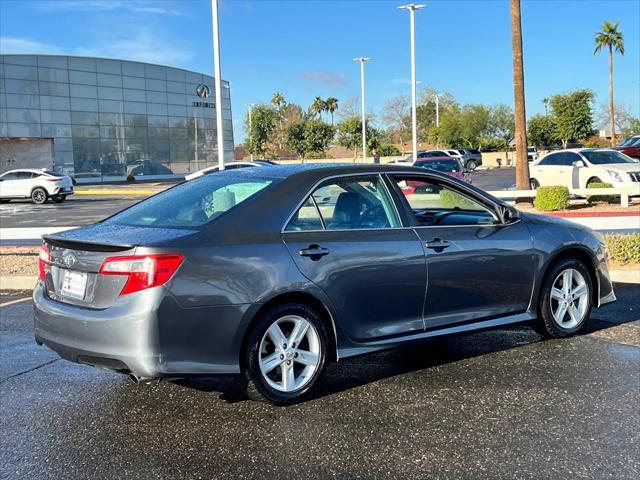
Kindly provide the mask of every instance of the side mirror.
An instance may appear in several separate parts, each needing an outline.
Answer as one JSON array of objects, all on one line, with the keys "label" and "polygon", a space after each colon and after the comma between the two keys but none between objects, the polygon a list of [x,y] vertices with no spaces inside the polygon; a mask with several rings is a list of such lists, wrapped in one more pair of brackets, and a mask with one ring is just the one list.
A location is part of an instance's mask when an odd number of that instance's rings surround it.
[{"label": "side mirror", "polygon": [[579,168],[585,167],[585,164],[583,160],[578,160],[573,162],[573,166]]},{"label": "side mirror", "polygon": [[518,214],[516,210],[512,207],[508,207],[503,210],[502,217],[503,223],[507,224],[511,223],[517,219],[518,218]]}]

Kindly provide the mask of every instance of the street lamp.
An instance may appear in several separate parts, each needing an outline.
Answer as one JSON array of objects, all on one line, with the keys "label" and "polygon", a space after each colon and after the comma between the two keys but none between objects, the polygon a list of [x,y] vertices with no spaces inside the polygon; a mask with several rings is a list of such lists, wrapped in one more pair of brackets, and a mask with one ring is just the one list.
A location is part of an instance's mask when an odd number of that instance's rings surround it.
[{"label": "street lamp", "polygon": [[253,161],[253,157],[252,148],[253,147],[251,139],[252,123],[252,107],[255,105],[251,103],[252,104],[245,104],[246,107],[248,107],[249,121],[249,145],[251,150],[250,151],[250,160]]},{"label": "street lamp", "polygon": [[213,40],[214,66],[215,96],[216,121],[217,135],[218,157],[219,170],[224,170],[224,140],[222,114],[222,85],[220,55],[219,28],[218,11],[218,0],[211,0],[212,14]]},{"label": "street lamp", "polygon": [[411,53],[411,78],[412,100],[412,139],[414,163],[417,159],[417,127],[416,104],[416,91],[415,68],[415,35],[414,18],[416,10],[426,7],[426,5],[420,4],[406,4],[397,8],[401,9],[408,10],[410,14]]},{"label": "street lamp", "polygon": [[439,95],[437,94],[434,95],[435,99],[436,119],[436,127],[439,127],[440,122],[439,107]]},{"label": "street lamp", "polygon": [[360,63],[361,83],[361,104],[362,126],[362,148],[363,162],[366,162],[366,122],[365,99],[365,90],[364,67],[364,63],[372,58],[364,57],[353,58],[353,60]]}]

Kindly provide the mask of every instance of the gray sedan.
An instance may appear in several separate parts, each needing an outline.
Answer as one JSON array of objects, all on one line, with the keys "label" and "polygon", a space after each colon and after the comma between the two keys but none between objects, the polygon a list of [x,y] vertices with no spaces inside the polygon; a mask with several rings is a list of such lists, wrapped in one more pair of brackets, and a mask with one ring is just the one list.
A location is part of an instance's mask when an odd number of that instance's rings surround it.
[{"label": "gray sedan", "polygon": [[243,374],[250,397],[283,405],[298,400],[314,385],[327,362],[437,336],[523,322],[550,337],[565,337],[578,333],[587,323],[591,309],[616,300],[606,267],[607,255],[602,236],[580,225],[518,211],[467,183],[434,171],[404,166],[305,165],[233,170],[183,183],[137,204],[95,225],[44,237],[39,263],[40,279],[34,291],[36,339],[69,360],[129,374],[136,381],[201,374]]}]

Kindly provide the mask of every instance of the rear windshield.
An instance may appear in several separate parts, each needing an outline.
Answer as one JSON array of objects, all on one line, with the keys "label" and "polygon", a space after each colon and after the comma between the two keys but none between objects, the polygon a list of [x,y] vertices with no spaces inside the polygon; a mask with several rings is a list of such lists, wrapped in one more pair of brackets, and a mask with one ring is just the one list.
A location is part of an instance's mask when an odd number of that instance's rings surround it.
[{"label": "rear windshield", "polygon": [[458,162],[454,160],[439,160],[435,161],[416,162],[415,166],[424,168],[428,168],[439,171],[444,172],[459,172],[460,168]]},{"label": "rear windshield", "polygon": [[632,158],[619,152],[611,150],[605,150],[601,151],[582,151],[581,154],[587,158],[592,164],[599,165],[611,164],[632,163],[637,163]]},{"label": "rear windshield", "polygon": [[48,170],[43,170],[42,173],[43,174],[56,177],[63,177],[66,176],[62,173],[52,171]]},{"label": "rear windshield", "polygon": [[259,177],[244,177],[223,173],[210,176],[205,176],[195,180],[183,183],[150,198],[106,220],[105,223],[141,227],[182,228],[194,228],[204,225],[272,184],[275,180]]}]

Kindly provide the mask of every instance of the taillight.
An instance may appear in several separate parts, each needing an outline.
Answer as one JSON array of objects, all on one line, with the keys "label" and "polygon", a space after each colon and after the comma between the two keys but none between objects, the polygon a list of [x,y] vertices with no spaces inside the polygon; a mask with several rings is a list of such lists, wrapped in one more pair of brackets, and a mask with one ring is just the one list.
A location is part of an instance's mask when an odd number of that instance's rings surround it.
[{"label": "taillight", "polygon": [[47,268],[49,267],[50,263],[50,253],[49,249],[46,244],[43,243],[40,248],[39,253],[38,262],[39,276],[40,280],[45,281],[46,279]]},{"label": "taillight", "polygon": [[63,180],[60,178],[47,178],[44,180],[51,182],[57,182]]},{"label": "taillight", "polygon": [[110,257],[104,260],[100,268],[99,273],[105,275],[126,275],[128,278],[120,294],[123,295],[158,286],[162,285],[168,281],[175,273],[183,261],[183,257],[178,254],[159,254],[155,255],[132,256]]}]

